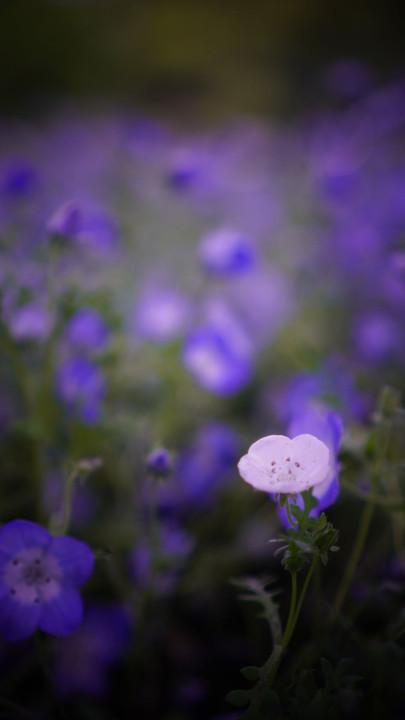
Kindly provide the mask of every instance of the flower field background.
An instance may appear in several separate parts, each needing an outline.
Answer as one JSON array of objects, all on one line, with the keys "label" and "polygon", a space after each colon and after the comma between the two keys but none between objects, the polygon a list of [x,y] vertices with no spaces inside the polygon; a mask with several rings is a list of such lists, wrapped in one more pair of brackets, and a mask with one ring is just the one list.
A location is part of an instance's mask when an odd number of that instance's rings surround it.
[{"label": "flower field background", "polygon": [[[337,41],[331,56],[300,51],[308,70],[302,107],[292,95],[300,75],[291,70],[289,91],[263,90],[270,76],[262,56],[258,83],[253,88],[254,62],[229,86],[232,41],[243,29],[234,19],[225,50],[229,63],[217,77],[212,59],[183,47],[184,58],[193,57],[191,91],[170,42],[156,61],[130,75],[114,67],[113,77],[122,79],[115,96],[104,73],[90,103],[77,73],[86,54],[81,43],[76,67],[67,43],[65,65],[57,58],[53,82],[46,51],[40,51],[33,87],[17,63],[2,80],[6,105],[0,124],[0,503],[0,718],[198,720],[404,717],[405,617],[405,412],[403,408],[405,333],[405,78],[375,51],[374,57],[348,57]],[[258,438],[283,435],[282,454],[300,446],[292,476],[301,494],[295,496],[288,481],[271,480],[271,464],[290,475],[290,458],[250,460]],[[78,3],[38,3],[49,9],[51,30],[63,17],[74,38],[82,38],[78,19],[97,17],[96,0]],[[323,460],[315,482],[309,483],[301,460],[312,462],[311,450]],[[312,5],[297,27],[323,26]],[[6,2],[3,13],[11,28],[26,24]],[[104,44],[93,42],[87,51],[93,73]],[[309,91],[311,62],[317,64],[315,101]],[[110,17],[112,3],[100,2],[100,16]],[[292,26],[277,13],[286,40]],[[178,16],[164,13],[160,2],[155,21]],[[124,68],[130,41],[126,38],[120,58]],[[376,32],[378,16],[372,13],[368,31]],[[116,51],[105,49],[104,70]],[[141,100],[129,100],[131,81]],[[400,61],[394,45],[391,64]],[[198,86],[198,71],[207,81]]]}]

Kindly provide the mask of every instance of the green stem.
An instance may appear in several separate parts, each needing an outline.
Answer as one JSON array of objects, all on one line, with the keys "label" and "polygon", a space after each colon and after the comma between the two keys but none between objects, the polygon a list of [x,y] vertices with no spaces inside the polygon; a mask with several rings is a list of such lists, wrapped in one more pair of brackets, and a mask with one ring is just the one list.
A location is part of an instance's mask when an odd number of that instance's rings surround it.
[{"label": "green stem", "polygon": [[374,508],[374,495],[370,494],[364,507],[355,542],[341,582],[337,593],[330,617],[330,622],[334,622],[341,609],[345,599],[364,546],[371,520]]},{"label": "green stem", "polygon": [[287,645],[295,629],[301,609],[312,575],[317,564],[317,555],[314,555],[310,568],[308,572],[303,586],[301,592],[296,608],[289,637],[287,639]]},{"label": "green stem", "polygon": [[286,511],[288,519],[292,527],[293,526],[297,527],[298,524],[296,520],[294,519],[293,518],[291,514],[291,510],[289,502],[289,498],[287,496],[286,507]]},{"label": "green stem", "polygon": [[294,620],[296,606],[297,592],[297,579],[296,572],[291,572],[291,579],[292,585],[291,596],[290,609],[286,627],[284,633],[281,644],[281,645],[284,650],[287,646],[292,633],[291,630]]}]

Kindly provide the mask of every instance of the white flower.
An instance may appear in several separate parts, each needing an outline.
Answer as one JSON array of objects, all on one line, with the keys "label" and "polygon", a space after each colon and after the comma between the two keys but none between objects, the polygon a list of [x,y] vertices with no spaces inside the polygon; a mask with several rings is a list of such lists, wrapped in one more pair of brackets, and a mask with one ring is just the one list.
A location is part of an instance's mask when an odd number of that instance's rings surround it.
[{"label": "white flower", "polygon": [[291,439],[282,435],[272,435],[261,438],[250,446],[248,453],[241,458],[238,464],[238,469],[242,478],[256,489],[271,493],[297,494],[323,482],[327,478],[330,471],[330,452],[327,446],[317,438],[309,434],[302,434]]}]

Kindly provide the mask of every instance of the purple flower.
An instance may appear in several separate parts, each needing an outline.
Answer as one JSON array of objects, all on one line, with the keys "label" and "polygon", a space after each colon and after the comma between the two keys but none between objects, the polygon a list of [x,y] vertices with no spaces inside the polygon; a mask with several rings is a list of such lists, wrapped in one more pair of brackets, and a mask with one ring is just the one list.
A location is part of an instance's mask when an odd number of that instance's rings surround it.
[{"label": "purple flower", "polygon": [[0,180],[0,194],[11,197],[25,196],[35,190],[38,184],[38,176],[35,167],[25,160],[14,160],[9,163],[3,172],[3,176]]},{"label": "purple flower", "polygon": [[159,593],[166,594],[172,590],[188,556],[193,550],[194,542],[190,535],[179,525],[173,521],[161,523],[157,540],[157,547],[153,548],[150,542],[145,539],[140,540],[133,549],[130,560],[131,573],[136,583],[141,586],[152,584]]},{"label": "purple flower", "polygon": [[99,351],[104,349],[108,343],[109,339],[109,329],[102,316],[94,308],[80,308],[70,319],[65,330],[65,339],[70,346],[78,350]]},{"label": "purple flower", "polygon": [[134,332],[145,339],[158,344],[164,344],[170,342],[183,332],[190,318],[190,305],[188,299],[178,291],[171,289],[155,289],[151,288],[144,292],[136,306],[133,326]]},{"label": "purple flower", "polygon": [[83,611],[81,597],[77,589],[87,581],[93,571],[94,557],[92,551],[84,542],[65,536],[53,537],[41,526],[25,520],[14,520],[0,527],[0,634],[5,640],[14,641],[28,637],[38,628],[50,634],[64,637],[73,632],[81,623]]},{"label": "purple flower", "polygon": [[50,333],[53,323],[53,318],[52,314],[43,304],[36,302],[30,302],[14,310],[9,316],[8,322],[10,333],[15,340],[20,341],[44,341]]},{"label": "purple flower", "polygon": [[221,396],[229,396],[239,391],[248,384],[253,374],[253,351],[251,341],[237,321],[227,309],[220,304],[211,306],[208,321],[204,324],[194,329],[186,338],[182,351],[182,361],[184,366],[192,375],[200,386],[209,391]]},{"label": "purple flower", "polygon": [[147,469],[154,475],[158,477],[166,477],[170,475],[173,469],[173,461],[170,452],[166,448],[162,447],[154,450],[149,454],[146,460]]},{"label": "purple flower", "polygon": [[59,367],[56,380],[57,386],[57,393],[59,397],[70,409],[75,410],[86,424],[93,424],[98,422],[101,411],[101,405],[105,392],[105,381],[102,373],[100,369],[96,364],[85,358],[79,357],[75,357],[66,361]]},{"label": "purple flower", "polygon": [[77,241],[85,247],[88,248],[102,257],[107,258],[116,253],[119,247],[119,237],[117,227],[113,219],[107,212],[101,211],[93,211],[85,214],[82,220],[80,228],[77,234]]},{"label": "purple flower", "polygon": [[198,509],[215,497],[215,492],[231,477],[239,451],[239,440],[234,430],[225,423],[217,421],[208,423],[200,429],[191,445],[179,454],[177,465],[177,472],[171,480],[160,487],[159,502],[161,509],[170,511],[181,508],[189,512],[193,507]]},{"label": "purple flower", "polygon": [[56,644],[54,650],[53,673],[55,684],[60,694],[65,696],[77,693],[83,693],[93,696],[102,696],[108,688],[108,675],[110,670],[116,664],[129,642],[131,628],[127,617],[122,607],[118,603],[96,603],[85,612],[82,625],[68,638]]},{"label": "purple flower", "polygon": [[391,358],[394,353],[401,350],[401,329],[391,315],[381,310],[377,310],[368,312],[359,317],[355,323],[354,328],[354,343],[357,354],[361,360],[367,363],[377,363]]},{"label": "purple flower", "polygon": [[48,223],[47,229],[50,234],[58,237],[67,238],[72,238],[76,236],[80,230],[82,225],[82,211],[78,203],[74,201],[70,201],[59,208],[51,217]]},{"label": "purple flower", "polygon": [[205,269],[212,273],[225,274],[239,274],[251,269],[255,263],[256,257],[255,249],[251,239],[241,232],[228,228],[222,228],[204,236],[201,241],[198,250],[199,257]]}]

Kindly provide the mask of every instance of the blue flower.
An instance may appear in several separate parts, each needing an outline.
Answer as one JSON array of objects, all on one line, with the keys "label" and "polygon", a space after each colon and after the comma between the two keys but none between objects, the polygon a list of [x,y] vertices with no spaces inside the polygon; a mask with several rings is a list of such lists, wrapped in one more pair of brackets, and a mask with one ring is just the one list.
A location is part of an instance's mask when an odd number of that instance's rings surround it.
[{"label": "blue flower", "polygon": [[229,396],[239,391],[247,385],[252,378],[254,370],[253,359],[253,349],[251,341],[235,317],[220,303],[212,303],[209,309],[207,321],[203,324],[194,328],[187,336],[182,351],[182,363],[200,386],[209,391],[220,396]]},{"label": "blue flower", "polygon": [[105,392],[105,381],[102,372],[98,366],[85,358],[79,357],[75,357],[64,362],[59,368],[57,376],[57,393],[61,400],[70,408],[77,411],[83,422],[90,425],[98,422],[101,411],[101,405]]},{"label": "blue flower", "polygon": [[83,693],[93,696],[101,696],[106,693],[109,683],[109,672],[117,662],[131,639],[131,626],[123,607],[118,604],[110,602],[99,602],[88,608],[81,627],[67,639],[55,643],[53,671],[54,681],[58,691],[61,695],[66,696],[78,693]]},{"label": "blue flower", "polygon": [[66,536],[52,537],[47,530],[35,523],[23,520],[14,520],[0,527],[0,634],[5,640],[14,641],[26,638],[38,628],[50,634],[62,637],[69,635],[81,624],[83,612],[81,597],[77,589],[87,581],[93,571],[94,555],[90,548],[83,542]]},{"label": "blue flower", "polygon": [[70,347],[85,351],[99,351],[104,350],[109,341],[110,337],[109,329],[103,318],[98,311],[92,308],[83,307],[74,313],[67,324],[65,332],[65,338]]},{"label": "blue flower", "polygon": [[256,251],[251,239],[242,233],[232,229],[226,228],[222,228],[204,236],[201,241],[199,247],[199,256],[202,263],[206,270],[213,273],[226,274],[237,274],[245,272],[254,266],[256,259]]},{"label": "blue flower", "polygon": [[173,472],[173,460],[169,451],[163,446],[152,451],[146,458],[146,465],[148,470],[154,475],[158,477],[167,477]]}]

